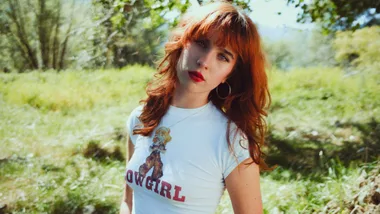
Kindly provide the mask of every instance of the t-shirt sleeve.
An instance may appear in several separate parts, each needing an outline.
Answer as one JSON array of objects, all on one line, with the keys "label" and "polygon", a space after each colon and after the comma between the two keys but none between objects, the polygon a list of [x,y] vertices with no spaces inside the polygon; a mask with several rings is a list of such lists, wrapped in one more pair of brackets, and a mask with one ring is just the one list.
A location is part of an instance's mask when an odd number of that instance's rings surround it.
[{"label": "t-shirt sleeve", "polygon": [[223,173],[223,178],[225,179],[239,164],[245,160],[250,157],[247,140],[243,138],[243,136],[242,132],[238,131],[237,134],[235,131],[236,127],[232,126],[231,125],[230,137],[230,141],[233,151],[231,152],[226,141],[226,138],[224,134],[224,139],[225,145],[223,151],[222,161]]},{"label": "t-shirt sleeve", "polygon": [[126,125],[127,131],[131,139],[133,144],[135,145],[137,136],[133,134],[133,129],[136,128],[134,127],[140,123],[140,122],[138,118],[140,116],[142,108],[140,105],[139,107],[135,108],[130,114],[127,120]]}]

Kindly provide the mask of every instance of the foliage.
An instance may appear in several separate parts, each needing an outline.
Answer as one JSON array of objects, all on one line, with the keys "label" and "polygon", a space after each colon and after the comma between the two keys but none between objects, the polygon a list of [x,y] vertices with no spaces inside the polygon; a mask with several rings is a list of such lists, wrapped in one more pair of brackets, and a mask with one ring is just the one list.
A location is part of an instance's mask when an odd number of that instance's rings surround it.
[{"label": "foliage", "polygon": [[[252,10],[249,6],[250,0],[223,0],[231,3],[232,3],[232,4],[237,6],[247,11],[248,12],[252,12]],[[196,1],[200,4],[198,5],[202,5],[212,2],[224,1],[222,0],[198,0]]]},{"label": "foliage", "polygon": [[265,52],[267,55],[268,60],[272,66],[283,70],[287,70],[292,66],[294,58],[294,54],[292,54],[291,49],[291,48],[288,41],[282,40],[278,40],[280,41],[265,41],[264,46]]},{"label": "foliage", "polygon": [[[8,72],[15,70],[20,72],[32,69],[38,69],[42,70],[72,68],[81,69],[105,67],[115,67],[120,68],[126,65],[137,63],[153,66],[163,50],[163,43],[166,39],[168,30],[176,24],[180,15],[185,12],[190,5],[190,0],[181,1],[151,0],[140,1],[122,0],[105,1],[101,0],[83,1],[41,0],[9,0],[0,2],[0,51],[1,55],[0,62],[1,70]],[[234,0],[233,3],[249,9],[247,0]]]},{"label": "foliage", "polygon": [[[380,20],[379,16],[380,10],[380,5],[378,1],[368,0],[363,0],[359,1],[355,0],[313,0],[309,2],[302,0],[287,0],[288,4],[292,4],[302,9],[302,13],[300,13],[297,20],[303,23],[308,21],[315,22],[321,22],[323,27],[326,31],[349,30],[353,30],[367,26],[380,25]],[[364,23],[360,23],[361,20]]]},{"label": "foliage", "polygon": [[379,61],[380,53],[380,30],[379,26],[373,26],[360,29],[353,31],[339,31],[333,34],[324,35],[322,30],[317,28],[310,31],[290,31],[283,36],[281,40],[264,40],[264,48],[271,65],[282,70],[288,70],[297,67],[306,67],[323,66],[328,67],[340,65],[347,71],[354,73],[364,71],[374,73],[379,73],[380,67]]},{"label": "foliage", "polygon": [[336,66],[337,64],[334,58],[335,52],[332,43],[334,37],[331,35],[325,35],[320,27],[317,27],[309,32],[309,34],[303,37],[301,35],[295,38],[290,42],[292,53],[294,56],[294,67],[316,67],[314,66],[331,67]]},{"label": "foliage", "polygon": [[74,10],[74,0],[70,7],[72,14],[65,14],[65,4],[59,0],[35,0],[31,1],[21,0],[8,0],[0,3],[0,8],[3,13],[0,17],[1,21],[1,36],[7,43],[0,44],[5,50],[9,50],[10,53],[5,52],[5,59],[13,60],[13,64],[8,64],[2,63],[5,70],[14,69],[22,70],[27,69],[63,69],[66,65],[67,55],[69,51],[67,49],[71,36],[71,32],[73,25],[72,18]]},{"label": "foliage", "polygon": [[333,44],[336,50],[336,54],[335,56],[336,60],[344,66],[348,66],[351,65],[357,68],[365,70],[372,70],[372,72],[379,72],[380,68],[380,64],[379,60],[380,54],[380,26],[374,26],[361,29],[354,31],[340,31],[336,33],[336,38],[334,39]]},{"label": "foliage", "polygon": [[152,69],[136,65],[123,68],[129,72],[122,72],[118,70],[101,70],[95,71],[96,75],[89,71],[84,71],[80,72],[68,70],[59,75],[55,72],[51,71],[44,73],[26,73],[20,76],[16,75],[9,75],[1,76],[0,89],[2,97],[4,101],[18,105],[29,105],[44,112],[54,111],[66,113],[70,111],[74,111],[89,110],[95,107],[106,107],[118,102],[122,102],[127,97],[132,98],[143,93],[144,85],[149,80],[148,76],[152,73]]},{"label": "foliage", "polygon": [[108,1],[94,0],[92,4],[94,8],[94,19],[96,24],[95,33],[92,39],[93,44],[99,54],[97,58],[96,66],[109,67],[122,67],[131,63],[136,63],[153,65],[160,50],[160,46],[165,35],[166,29],[164,26],[167,21],[164,17],[170,10],[174,10],[177,5],[182,11],[182,5],[179,5],[177,1],[139,1],[117,0]]},{"label": "foliage", "polygon": [[281,40],[269,40],[264,38],[264,49],[267,54],[267,58],[272,66],[282,70],[288,70],[297,67],[311,67],[320,66],[329,67],[334,66],[337,64],[334,58],[335,54],[334,49],[332,45],[333,37],[332,35],[324,35],[320,29],[316,28],[310,31],[288,30]]},{"label": "foliage", "polygon": [[[122,67],[131,63],[138,63],[153,66],[158,58],[158,55],[162,55],[163,43],[166,38],[169,29],[177,24],[180,15],[184,13],[190,5],[190,0],[182,1],[178,0],[172,1],[158,0],[160,1],[150,0],[141,1],[119,0],[106,1],[100,0],[93,0],[92,2],[95,9],[94,20],[98,22],[95,37],[93,37],[94,47],[98,47],[97,50],[99,57],[97,57],[96,66],[111,67]],[[248,9],[248,1],[236,0],[233,3]],[[199,4],[204,4],[211,1],[198,1]]]},{"label": "foliage", "polygon": [[[375,162],[358,167],[353,164],[349,167],[343,166],[339,161],[332,159],[327,162],[328,170],[323,173],[318,172],[305,176],[299,173],[279,167],[275,171],[264,174],[261,179],[261,185],[265,214],[279,213],[354,213],[353,210],[361,211],[358,213],[377,213],[380,209],[380,204],[378,206],[376,189],[380,178],[380,168],[377,161]],[[234,213],[227,193],[225,194],[218,209],[218,214]]]},{"label": "foliage", "polygon": [[[143,1],[117,0],[105,1],[101,0],[83,1],[39,0],[9,0],[0,2],[0,67],[5,73],[13,70],[24,71],[30,69],[58,69],[68,68],[83,69],[105,67],[122,67],[129,64],[138,63],[153,66],[158,58],[162,55],[164,42],[167,36],[168,30],[176,24],[180,15],[186,11],[191,5],[189,0],[180,1],[148,0]],[[312,21],[321,23],[323,29],[330,29],[334,30],[356,28],[349,24],[360,18],[371,24],[377,24],[369,19],[378,12],[368,8],[379,6],[373,5],[373,1],[348,1],[335,0],[313,1],[309,4],[304,1],[286,0],[304,9],[299,21],[306,21],[309,17]],[[287,69],[291,67],[323,65],[334,65],[332,48],[328,43],[332,37],[322,37],[320,33],[313,32],[312,36],[298,37],[297,42],[302,40],[312,51],[291,41],[286,40],[275,43],[267,42],[269,57],[274,65],[282,69]],[[238,5],[247,11],[251,11],[248,0],[230,0],[233,4]],[[195,4],[205,4],[216,0],[191,1]],[[306,50],[310,54],[303,54]],[[337,57],[341,62],[341,57]]]},{"label": "foliage", "polygon": [[[373,116],[378,122],[380,119],[376,112],[380,110],[380,94],[376,92],[380,90],[379,80],[380,82],[380,75],[366,73],[361,75],[346,75],[345,71],[339,68],[316,67],[312,68],[301,68],[293,69],[288,72],[282,72],[278,70],[269,71],[270,87],[272,94],[272,101],[270,123],[283,128],[275,129],[286,131],[284,126],[310,128],[310,129],[318,127],[325,131],[329,131],[331,127],[335,125],[336,120],[343,121],[351,120],[369,121]],[[284,132],[285,135],[290,133]]]}]

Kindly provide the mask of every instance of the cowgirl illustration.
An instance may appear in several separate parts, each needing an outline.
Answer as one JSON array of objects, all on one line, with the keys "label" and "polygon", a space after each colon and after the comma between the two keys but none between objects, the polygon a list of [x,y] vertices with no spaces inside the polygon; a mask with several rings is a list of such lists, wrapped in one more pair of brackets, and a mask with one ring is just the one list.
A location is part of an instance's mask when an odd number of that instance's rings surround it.
[{"label": "cowgirl illustration", "polygon": [[153,143],[150,147],[150,150],[151,154],[146,158],[146,162],[140,166],[139,171],[140,176],[141,176],[145,177],[146,173],[153,167],[153,172],[151,176],[153,181],[155,181],[161,177],[163,176],[163,174],[162,170],[163,164],[161,160],[161,153],[165,153],[166,151],[166,144],[171,140],[170,133],[170,129],[165,127],[159,127],[156,131],[153,139]]}]

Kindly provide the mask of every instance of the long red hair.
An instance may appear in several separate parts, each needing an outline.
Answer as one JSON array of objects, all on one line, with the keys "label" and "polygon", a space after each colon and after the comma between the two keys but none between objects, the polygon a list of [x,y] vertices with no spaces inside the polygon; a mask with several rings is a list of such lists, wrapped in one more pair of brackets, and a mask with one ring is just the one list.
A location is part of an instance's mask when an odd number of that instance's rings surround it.
[{"label": "long red hair", "polygon": [[208,97],[216,107],[222,111],[228,119],[227,140],[230,150],[231,148],[230,135],[230,125],[233,121],[248,140],[250,155],[254,162],[260,166],[261,170],[270,170],[264,160],[265,155],[261,149],[264,144],[265,135],[267,127],[264,117],[267,116],[266,109],[269,107],[271,100],[267,82],[267,76],[265,70],[266,62],[261,44],[260,37],[256,27],[250,18],[235,7],[228,3],[214,3],[199,7],[194,11],[186,14],[173,31],[171,37],[165,46],[165,55],[159,64],[155,77],[148,85],[146,90],[148,98],[139,102],[145,105],[139,118],[143,126],[134,129],[133,134],[140,134],[148,137],[158,125],[168,109],[170,105],[175,87],[178,80],[176,74],[176,66],[182,50],[187,41],[204,37],[213,30],[216,30],[219,34],[218,46],[224,46],[229,45],[234,52],[238,54],[238,59],[233,70],[226,81],[230,84],[232,90],[230,95],[225,99],[219,98],[216,93],[216,88],[212,90]]}]

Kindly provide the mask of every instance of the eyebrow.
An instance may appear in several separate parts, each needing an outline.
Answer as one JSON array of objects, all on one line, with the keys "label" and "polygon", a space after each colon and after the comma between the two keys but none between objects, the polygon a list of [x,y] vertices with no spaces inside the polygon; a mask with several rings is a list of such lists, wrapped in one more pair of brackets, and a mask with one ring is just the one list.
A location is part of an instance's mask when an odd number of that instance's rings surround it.
[{"label": "eyebrow", "polygon": [[[224,53],[228,55],[233,59],[234,59],[234,58],[233,54],[224,48],[220,47],[218,47],[222,49]],[[209,44],[211,42],[209,38],[201,38],[202,41],[202,39],[208,42]]]},{"label": "eyebrow", "polygon": [[225,49],[223,49],[223,52],[230,56],[233,60],[234,58],[233,54]]}]

